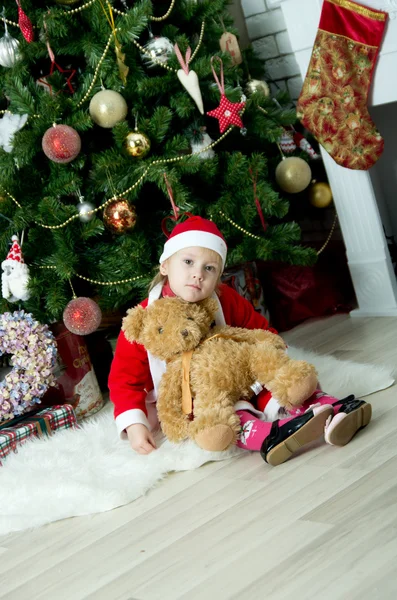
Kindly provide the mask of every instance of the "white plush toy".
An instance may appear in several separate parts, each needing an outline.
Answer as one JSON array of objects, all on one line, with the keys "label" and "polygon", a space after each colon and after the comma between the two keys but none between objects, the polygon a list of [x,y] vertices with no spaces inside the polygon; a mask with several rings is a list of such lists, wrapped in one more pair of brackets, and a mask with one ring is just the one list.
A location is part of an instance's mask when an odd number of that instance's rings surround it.
[{"label": "white plush toy", "polygon": [[2,296],[10,302],[27,301],[30,296],[28,289],[29,275],[29,271],[28,267],[24,262],[21,249],[18,238],[15,234],[12,238],[12,246],[6,258],[1,265],[3,270],[2,277]]},{"label": "white plush toy", "polygon": [[215,151],[211,148],[203,152],[198,153],[199,150],[210,145],[213,141],[207,133],[203,132],[200,140],[195,140],[197,141],[191,140],[191,146],[192,154],[199,153],[196,155],[202,159],[207,159],[215,157]]},{"label": "white plush toy", "polygon": [[21,114],[12,114],[6,113],[2,119],[0,119],[0,145],[6,152],[10,153],[13,149],[13,138],[15,133],[21,129],[25,124],[27,120],[28,116],[27,114],[19,115]]}]

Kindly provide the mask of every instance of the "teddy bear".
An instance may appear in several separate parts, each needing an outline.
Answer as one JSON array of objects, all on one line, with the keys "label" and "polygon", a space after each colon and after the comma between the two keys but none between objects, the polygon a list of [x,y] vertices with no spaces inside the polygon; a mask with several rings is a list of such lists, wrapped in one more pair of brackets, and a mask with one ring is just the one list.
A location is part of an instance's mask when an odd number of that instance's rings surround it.
[{"label": "teddy bear", "polygon": [[196,303],[190,303],[176,297],[166,297],[155,301],[146,308],[139,306],[128,310],[122,328],[128,341],[142,344],[148,352],[166,362],[166,371],[162,377],[158,393],[157,410],[162,431],[171,442],[179,442],[188,438],[193,439],[204,450],[221,451],[236,443],[240,428],[240,422],[234,407],[238,399],[249,399],[253,394],[252,387],[256,382],[270,390],[281,406],[287,409],[300,405],[311,396],[317,386],[317,374],[314,366],[305,361],[289,359],[283,339],[272,332],[259,329],[252,330],[225,326],[212,327],[218,304],[214,298],[208,298]]}]

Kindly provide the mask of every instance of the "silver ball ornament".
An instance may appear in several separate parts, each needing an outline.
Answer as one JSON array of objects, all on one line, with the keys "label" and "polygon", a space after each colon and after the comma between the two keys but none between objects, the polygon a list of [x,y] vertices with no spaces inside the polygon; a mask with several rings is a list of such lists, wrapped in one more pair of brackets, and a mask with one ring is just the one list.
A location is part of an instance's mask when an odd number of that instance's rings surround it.
[{"label": "silver ball ornament", "polygon": [[142,52],[142,58],[146,65],[150,67],[154,67],[157,63],[153,59],[160,63],[165,64],[168,60],[174,51],[173,46],[171,42],[167,37],[162,36],[160,37],[153,37],[145,44],[144,48],[148,51],[150,55]]},{"label": "silver ball ornament", "polygon": [[115,91],[111,90],[101,90],[92,97],[89,107],[89,112],[92,119],[96,124],[104,128],[111,128],[121,121],[125,119],[128,111],[128,107],[126,102],[122,95]]},{"label": "silver ball ornament", "polygon": [[19,47],[19,41],[11,37],[6,29],[4,36],[0,40],[0,65],[7,68],[12,68],[20,58]]},{"label": "silver ball ornament", "polygon": [[83,201],[78,204],[77,208],[79,215],[79,220],[82,222],[88,222],[92,220],[94,216],[95,213],[87,214],[81,214],[94,210],[95,206],[91,203],[87,201]]}]

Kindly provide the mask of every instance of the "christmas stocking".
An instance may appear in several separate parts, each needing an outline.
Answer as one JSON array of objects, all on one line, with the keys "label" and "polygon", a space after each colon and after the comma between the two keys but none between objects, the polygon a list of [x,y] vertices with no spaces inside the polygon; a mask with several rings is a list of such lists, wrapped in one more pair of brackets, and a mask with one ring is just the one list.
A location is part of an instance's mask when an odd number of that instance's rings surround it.
[{"label": "christmas stocking", "polygon": [[373,71],[387,18],[387,13],[365,7],[349,0],[324,0],[320,22],[309,66],[297,107],[298,116],[304,126],[311,132],[337,163],[347,168],[365,170],[370,168],[382,154],[384,142],[369,115],[366,104]]}]

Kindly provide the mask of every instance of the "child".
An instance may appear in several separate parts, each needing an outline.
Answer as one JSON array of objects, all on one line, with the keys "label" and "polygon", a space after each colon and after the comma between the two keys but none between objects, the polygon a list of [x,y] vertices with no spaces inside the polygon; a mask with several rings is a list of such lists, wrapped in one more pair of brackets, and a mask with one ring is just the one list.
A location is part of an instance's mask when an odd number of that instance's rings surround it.
[{"label": "child", "polygon": [[[167,296],[177,296],[188,302],[196,302],[212,296],[218,300],[219,309],[215,321],[217,325],[227,325],[252,329],[266,329],[275,333],[264,317],[255,311],[252,305],[231,288],[219,282],[226,260],[227,249],[225,241],[215,223],[194,215],[176,226],[166,242],[160,260],[160,271],[152,284],[149,297],[141,303],[144,308],[159,298]],[[275,466],[285,461],[300,447],[321,437],[325,429],[325,440],[332,445],[346,445],[358,430],[370,422],[372,406],[351,396],[341,401],[318,390],[304,405],[287,415],[281,411],[277,402],[266,390],[257,397],[255,403],[241,401],[236,404],[236,410],[241,422],[241,433],[237,445],[248,450],[259,451],[266,462]],[[158,426],[155,402],[159,383],[166,364],[149,354],[141,344],[128,342],[122,331],[119,336],[109,378],[110,399],[113,403],[116,425],[122,438],[128,438],[132,448],[140,454],[149,454],[157,447],[152,433]],[[283,415],[283,420],[274,420]]]}]

